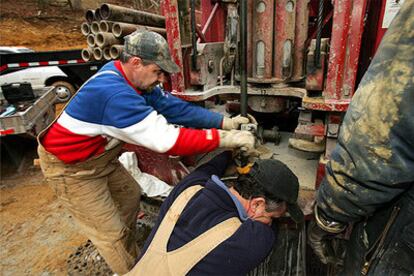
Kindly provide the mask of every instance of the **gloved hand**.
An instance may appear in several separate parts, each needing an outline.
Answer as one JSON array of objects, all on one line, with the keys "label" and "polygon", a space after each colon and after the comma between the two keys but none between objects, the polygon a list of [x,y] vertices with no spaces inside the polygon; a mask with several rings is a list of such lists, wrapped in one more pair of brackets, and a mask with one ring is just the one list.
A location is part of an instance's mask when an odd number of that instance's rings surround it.
[{"label": "gloved hand", "polygon": [[237,129],[239,128],[241,124],[245,124],[252,123],[257,125],[257,121],[256,120],[252,115],[248,114],[247,113],[247,117],[246,117],[239,115],[235,117],[231,118],[227,117],[223,117],[222,129],[224,130],[228,130]]},{"label": "gloved hand", "polygon": [[315,207],[315,221],[311,221],[308,227],[308,243],[313,249],[316,255],[318,256],[322,263],[327,264],[342,265],[345,254],[345,242],[342,238],[342,233],[345,229],[345,225],[339,224],[335,225],[335,221],[330,223],[335,226],[327,225],[323,225],[326,221],[318,214],[317,207]]},{"label": "gloved hand", "polygon": [[219,130],[218,129],[220,138],[219,147],[226,148],[243,148],[247,151],[253,150],[255,147],[255,141],[256,143],[255,137],[252,133],[248,131],[232,130],[227,131],[225,130]]},{"label": "gloved hand", "polygon": [[319,227],[315,221],[311,221],[308,227],[308,242],[322,263],[326,264],[334,262],[334,256],[331,256],[330,242],[333,238],[336,235],[323,230]]}]

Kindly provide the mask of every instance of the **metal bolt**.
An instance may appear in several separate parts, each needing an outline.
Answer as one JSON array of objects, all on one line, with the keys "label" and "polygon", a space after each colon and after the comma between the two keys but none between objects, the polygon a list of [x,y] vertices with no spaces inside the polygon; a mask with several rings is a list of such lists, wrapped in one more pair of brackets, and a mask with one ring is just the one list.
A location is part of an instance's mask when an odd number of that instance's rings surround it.
[{"label": "metal bolt", "polygon": [[263,98],[261,101],[260,106],[261,108],[265,108],[266,106],[266,100]]},{"label": "metal bolt", "polygon": [[208,60],[208,72],[211,73],[213,72],[214,68],[214,61],[212,60]]}]

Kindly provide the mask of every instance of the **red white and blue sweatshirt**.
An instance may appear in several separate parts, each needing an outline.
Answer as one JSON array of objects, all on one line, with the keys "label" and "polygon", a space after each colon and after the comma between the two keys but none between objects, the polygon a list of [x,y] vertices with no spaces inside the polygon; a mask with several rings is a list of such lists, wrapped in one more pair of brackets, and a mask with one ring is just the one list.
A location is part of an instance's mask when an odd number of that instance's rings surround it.
[{"label": "red white and blue sweatshirt", "polygon": [[[157,152],[173,155],[188,155],[212,151],[219,146],[219,136],[216,128],[220,128],[223,119],[222,115],[194,105],[177,98],[157,87],[151,93],[144,93],[135,89],[125,75],[118,60],[105,65],[80,89],[55,123],[50,127],[40,141],[45,149],[64,162],[71,164],[81,162],[112,148],[121,141],[142,146]],[[191,128],[178,127],[174,124],[186,126]]]}]

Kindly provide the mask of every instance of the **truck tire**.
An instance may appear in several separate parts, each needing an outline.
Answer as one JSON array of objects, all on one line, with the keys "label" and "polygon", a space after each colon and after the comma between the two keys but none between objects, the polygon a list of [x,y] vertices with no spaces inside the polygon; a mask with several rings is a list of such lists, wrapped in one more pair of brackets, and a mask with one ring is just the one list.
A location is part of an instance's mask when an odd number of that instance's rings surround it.
[{"label": "truck tire", "polygon": [[53,83],[52,86],[55,86],[55,92],[57,96],[57,101],[60,102],[67,102],[72,96],[75,92],[75,89],[73,85],[65,81],[57,81]]}]

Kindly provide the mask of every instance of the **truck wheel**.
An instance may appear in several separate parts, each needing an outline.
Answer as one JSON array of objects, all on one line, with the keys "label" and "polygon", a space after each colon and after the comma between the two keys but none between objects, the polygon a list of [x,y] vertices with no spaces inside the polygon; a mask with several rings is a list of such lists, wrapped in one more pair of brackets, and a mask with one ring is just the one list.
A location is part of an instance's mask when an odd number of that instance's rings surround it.
[{"label": "truck wheel", "polygon": [[65,81],[57,81],[53,83],[52,86],[55,86],[55,94],[56,92],[58,102],[65,102],[69,100],[75,92],[75,89],[73,85]]}]

